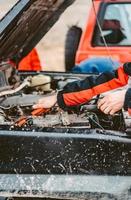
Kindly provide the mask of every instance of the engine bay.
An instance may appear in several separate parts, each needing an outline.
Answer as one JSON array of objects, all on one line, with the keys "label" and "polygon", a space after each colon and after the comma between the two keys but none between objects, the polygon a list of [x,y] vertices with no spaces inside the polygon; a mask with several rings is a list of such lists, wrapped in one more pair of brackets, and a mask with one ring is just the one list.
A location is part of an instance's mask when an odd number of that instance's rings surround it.
[{"label": "engine bay", "polygon": [[68,112],[63,111],[56,105],[50,109],[39,109],[33,110],[32,106],[41,98],[48,95],[48,96],[55,92],[56,90],[60,90],[65,84],[72,81],[81,79],[81,76],[77,75],[73,77],[74,76],[53,76],[53,74],[49,75],[38,74],[38,75],[33,72],[31,76],[27,76],[23,73],[18,73],[18,71],[8,63],[1,63],[0,80],[0,130],[9,130],[32,131],[36,131],[71,132],[81,132],[81,130],[98,129],[103,131],[106,130],[127,131],[130,132],[129,116],[122,111],[118,112],[114,116],[106,115],[97,109],[97,102],[101,96],[96,97],[86,104],[80,106],[75,110],[71,110]]}]

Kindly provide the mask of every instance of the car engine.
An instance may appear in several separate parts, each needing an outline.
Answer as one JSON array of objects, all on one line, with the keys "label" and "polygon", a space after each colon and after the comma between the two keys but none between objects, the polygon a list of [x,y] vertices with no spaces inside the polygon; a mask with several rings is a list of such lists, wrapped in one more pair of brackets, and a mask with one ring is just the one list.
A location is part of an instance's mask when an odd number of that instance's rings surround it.
[{"label": "car engine", "polygon": [[97,102],[101,96],[96,97],[86,104],[79,106],[76,110],[72,110],[68,112],[64,112],[56,105],[50,109],[39,109],[33,110],[32,106],[41,98],[44,96],[51,95],[55,90],[60,89],[67,83],[73,80],[80,79],[79,75],[74,77],[58,77],[50,76],[39,74],[32,73],[32,76],[24,76],[18,73],[16,69],[8,63],[1,63],[0,76],[0,130],[10,130],[33,131],[56,131],[63,132],[67,132],[71,131],[73,132],[90,129],[109,130],[125,131],[126,130],[130,131],[130,125],[128,122],[128,116],[125,112],[121,111],[117,113],[113,116],[103,114],[100,110],[97,109]]}]

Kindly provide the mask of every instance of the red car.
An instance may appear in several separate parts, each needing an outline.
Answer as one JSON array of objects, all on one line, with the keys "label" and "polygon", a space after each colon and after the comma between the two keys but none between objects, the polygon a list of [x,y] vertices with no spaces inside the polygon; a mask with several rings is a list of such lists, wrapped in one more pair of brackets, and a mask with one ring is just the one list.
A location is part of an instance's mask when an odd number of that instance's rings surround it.
[{"label": "red car", "polygon": [[131,30],[131,16],[130,12],[131,8],[131,0],[94,0],[90,11],[88,20],[85,28],[82,33],[82,29],[76,26],[72,26],[69,30],[67,34],[65,52],[65,64],[67,70],[71,69],[75,64],[79,64],[82,61],[86,59],[101,57],[107,57],[117,61],[121,63],[124,63],[131,60],[131,36],[130,38]]}]

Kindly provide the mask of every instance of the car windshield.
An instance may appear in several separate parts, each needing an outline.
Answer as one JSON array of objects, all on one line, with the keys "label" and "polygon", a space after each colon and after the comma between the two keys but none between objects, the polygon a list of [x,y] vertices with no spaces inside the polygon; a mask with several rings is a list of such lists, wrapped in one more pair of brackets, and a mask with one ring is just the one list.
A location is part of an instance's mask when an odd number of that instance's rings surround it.
[{"label": "car windshield", "polygon": [[106,42],[108,46],[130,46],[131,44],[131,39],[130,35],[131,31],[131,11],[130,13],[131,7],[131,3],[112,3],[106,5],[104,17],[102,18],[101,25],[102,31],[99,31],[99,36],[98,38],[98,34],[95,39],[97,41],[97,45],[102,45]]},{"label": "car windshield", "polygon": [[[107,34],[111,34],[112,29],[114,32],[116,29],[119,39],[115,42],[118,43],[120,45],[131,45],[131,39],[130,35],[131,31],[131,11],[130,13],[131,8],[131,4],[127,3],[129,4],[124,3],[126,4],[111,4],[108,6],[107,7],[105,14],[104,20],[106,21],[109,20],[115,23],[114,29],[113,27],[109,27],[110,30],[103,30],[103,34],[107,36]],[[104,33],[107,31],[109,33]]]}]

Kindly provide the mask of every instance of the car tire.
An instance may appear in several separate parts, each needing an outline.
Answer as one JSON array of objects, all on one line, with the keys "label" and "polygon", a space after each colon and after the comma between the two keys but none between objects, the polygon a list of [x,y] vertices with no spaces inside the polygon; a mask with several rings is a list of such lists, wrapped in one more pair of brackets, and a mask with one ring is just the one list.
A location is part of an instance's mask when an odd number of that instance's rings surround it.
[{"label": "car tire", "polygon": [[66,35],[65,46],[65,70],[67,71],[71,71],[72,68],[75,64],[75,60],[76,52],[78,48],[80,40],[82,33],[82,29],[79,27],[75,26],[71,26],[68,31]]}]

